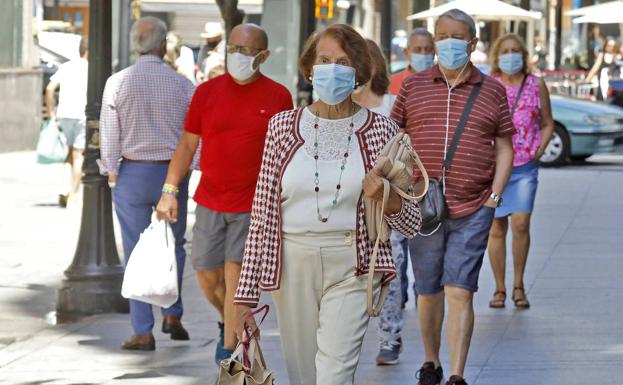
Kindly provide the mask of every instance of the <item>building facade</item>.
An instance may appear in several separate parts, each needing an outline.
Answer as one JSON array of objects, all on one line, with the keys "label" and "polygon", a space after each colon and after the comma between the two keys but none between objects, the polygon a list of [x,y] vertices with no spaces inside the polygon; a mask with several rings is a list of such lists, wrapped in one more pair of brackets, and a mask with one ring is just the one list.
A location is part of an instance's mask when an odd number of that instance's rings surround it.
[{"label": "building facade", "polygon": [[38,67],[38,57],[34,43],[32,29],[34,13],[33,2],[20,0],[3,0],[2,11],[0,15],[0,130],[2,137],[0,144],[0,152],[4,152],[31,149],[35,147],[41,122],[42,96],[43,91],[41,77],[41,71]]}]

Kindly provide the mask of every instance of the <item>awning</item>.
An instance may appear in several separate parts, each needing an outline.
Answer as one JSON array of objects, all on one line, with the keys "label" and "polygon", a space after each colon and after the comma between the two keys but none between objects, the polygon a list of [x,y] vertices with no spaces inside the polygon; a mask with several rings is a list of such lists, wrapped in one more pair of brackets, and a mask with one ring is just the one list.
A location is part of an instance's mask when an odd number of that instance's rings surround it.
[{"label": "awning", "polygon": [[[215,0],[140,0],[142,10],[148,12],[177,12],[192,13],[199,12],[218,13],[220,12]],[[262,14],[263,0],[238,0],[238,8],[243,10],[248,14]],[[61,6],[82,7],[88,7],[90,0],[59,0]],[[50,7],[54,6],[56,0],[44,0],[44,5]],[[127,2],[128,0],[122,0]]]},{"label": "awning", "polygon": [[81,36],[73,33],[53,32],[41,31],[37,34],[38,39],[37,39],[39,47],[41,48],[40,54],[42,61],[50,61],[62,63],[68,60],[79,58],[79,47],[81,39]]},{"label": "awning", "polygon": [[605,7],[607,8],[611,6],[612,6],[613,3],[622,3],[622,1],[612,1],[594,5],[578,8],[568,11],[564,12],[566,16],[583,16],[587,14],[592,12],[597,11]]},{"label": "awning", "polygon": [[[220,12],[215,0],[141,0],[141,10],[149,12]],[[248,14],[262,14],[263,0],[240,0],[237,7],[243,10]]]},{"label": "awning", "polygon": [[569,16],[583,15],[572,20],[575,23],[596,23],[600,24],[623,23],[623,1],[613,1],[611,2],[604,3],[597,5],[581,8],[565,13]]},{"label": "awning", "polygon": [[425,19],[438,17],[450,9],[457,8],[465,12],[478,20],[493,21],[509,20],[520,21],[529,21],[543,18],[541,12],[529,11],[523,9],[498,0],[456,0],[446,4],[421,12],[408,16],[407,20]]}]

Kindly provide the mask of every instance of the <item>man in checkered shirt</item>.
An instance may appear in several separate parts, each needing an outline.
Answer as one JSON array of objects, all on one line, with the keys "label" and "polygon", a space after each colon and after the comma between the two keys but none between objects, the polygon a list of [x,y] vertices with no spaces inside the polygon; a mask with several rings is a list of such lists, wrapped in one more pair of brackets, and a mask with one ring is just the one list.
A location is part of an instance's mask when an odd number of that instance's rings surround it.
[{"label": "man in checkered shirt", "polygon": [[[139,57],[134,65],[109,77],[104,91],[100,121],[101,158],[99,162],[102,174],[107,175],[113,192],[113,200],[121,228],[125,257],[129,258],[141,234],[150,223],[153,211],[160,197],[168,166],[181,136],[185,117],[194,89],[191,82],[164,64],[162,59],[166,51],[167,26],[160,20],[149,16],[137,21],[132,28],[132,40]],[[151,305],[130,299],[130,311],[134,336],[122,345],[122,349],[137,350],[155,350],[155,342],[152,332],[154,321]],[[179,185],[179,220],[172,227],[176,242],[176,253],[179,286],[181,290],[186,255],[184,250],[188,191],[188,175]],[[163,310],[162,331],[175,340],[189,340],[188,334],[180,322],[183,312],[181,296],[175,304]]]}]

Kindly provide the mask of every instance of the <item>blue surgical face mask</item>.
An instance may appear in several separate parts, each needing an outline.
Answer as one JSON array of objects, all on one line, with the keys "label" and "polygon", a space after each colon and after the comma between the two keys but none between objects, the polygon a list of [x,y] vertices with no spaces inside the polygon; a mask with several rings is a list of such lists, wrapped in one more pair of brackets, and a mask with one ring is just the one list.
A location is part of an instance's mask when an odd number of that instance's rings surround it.
[{"label": "blue surgical face mask", "polygon": [[499,56],[499,67],[505,74],[513,75],[522,70],[524,66],[523,57],[522,53],[507,53]]},{"label": "blue surgical face mask", "polygon": [[411,66],[418,72],[423,71],[433,66],[434,62],[434,54],[419,54],[411,53]]},{"label": "blue surgical face mask", "polygon": [[353,91],[355,87],[355,69],[351,67],[337,64],[319,64],[313,66],[313,72],[312,83],[314,91],[317,93],[320,100],[329,105],[337,105],[346,99]]},{"label": "blue surgical face mask", "polygon": [[446,39],[435,42],[437,53],[438,61],[444,68],[452,70],[459,68],[466,64],[469,58],[467,51],[468,42],[460,39],[450,38],[446,38]]}]

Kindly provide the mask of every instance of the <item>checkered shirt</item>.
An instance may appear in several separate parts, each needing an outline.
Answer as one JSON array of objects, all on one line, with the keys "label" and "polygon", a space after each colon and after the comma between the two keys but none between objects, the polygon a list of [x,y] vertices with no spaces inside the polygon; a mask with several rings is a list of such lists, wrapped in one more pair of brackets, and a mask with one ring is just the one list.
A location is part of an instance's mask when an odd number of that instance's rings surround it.
[{"label": "checkered shirt", "polygon": [[[254,198],[248,237],[246,242],[239,282],[234,302],[255,307],[259,303],[260,290],[270,291],[279,289],[282,269],[281,179],[290,160],[304,142],[299,133],[298,126],[302,109],[281,112],[270,119],[264,150],[263,158]],[[383,116],[370,112],[364,127],[356,132],[358,138],[366,172],[372,169],[380,152],[384,146],[399,130],[397,125],[391,120]],[[368,273],[369,260],[375,244],[369,239],[365,222],[363,193],[358,202],[357,209],[356,240],[357,256],[355,276]],[[414,237],[420,227],[421,221],[420,211],[417,203],[403,200],[401,211],[394,215],[386,216],[389,226],[409,238]],[[375,270],[383,274],[383,284],[394,278],[395,270],[392,257],[391,243],[381,243]]]},{"label": "checkered shirt", "polygon": [[194,89],[191,82],[171,69],[158,57],[151,55],[145,55],[138,58],[135,64],[111,76],[107,81],[103,95],[100,119],[100,144],[101,148],[100,171],[104,174],[118,174],[119,162],[122,157],[137,160],[168,160],[172,158],[182,133],[184,120]]}]

